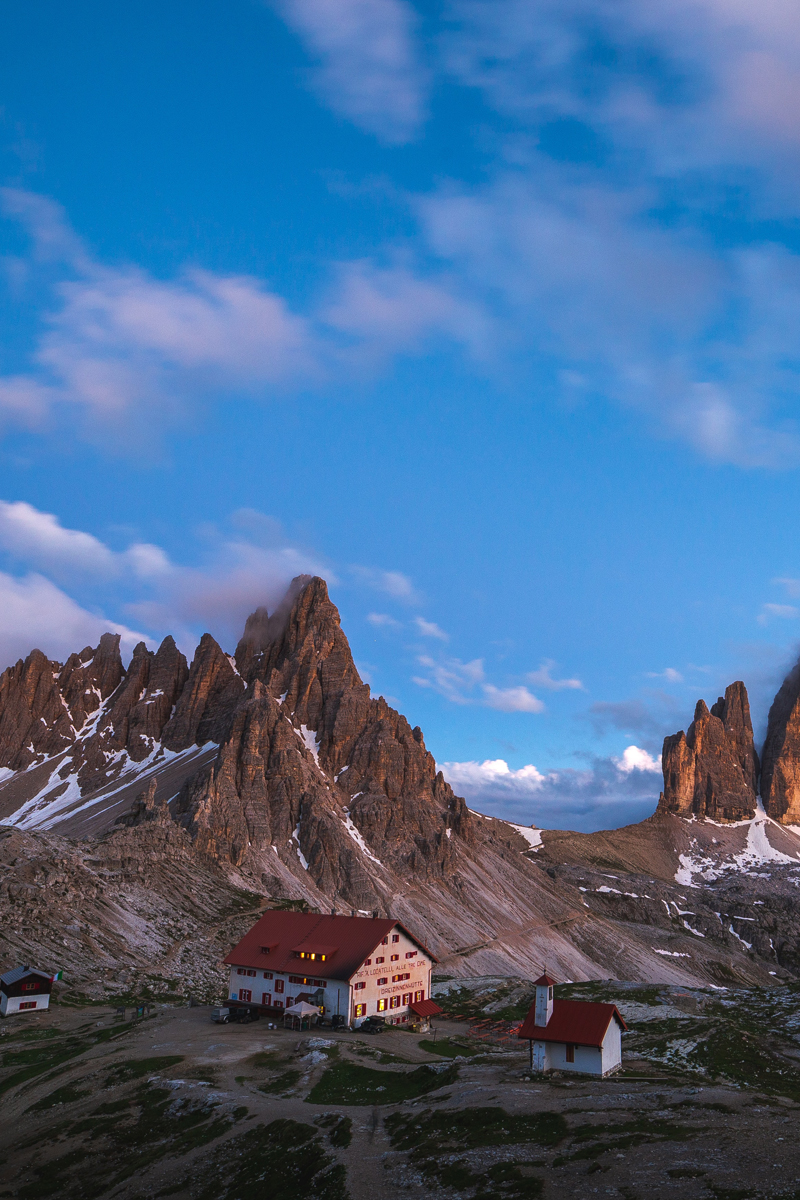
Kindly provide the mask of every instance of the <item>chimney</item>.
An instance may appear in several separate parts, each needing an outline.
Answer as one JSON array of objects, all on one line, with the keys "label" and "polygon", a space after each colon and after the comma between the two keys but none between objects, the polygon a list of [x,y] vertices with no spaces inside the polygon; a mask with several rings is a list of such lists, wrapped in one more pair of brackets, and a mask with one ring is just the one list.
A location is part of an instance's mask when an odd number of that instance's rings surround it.
[{"label": "chimney", "polygon": [[350,912],[351,917],[355,917],[356,915],[356,911],[355,909],[351,909],[351,914]]},{"label": "chimney", "polygon": [[377,919],[378,917],[378,910],[374,910],[372,914],[373,919]]}]

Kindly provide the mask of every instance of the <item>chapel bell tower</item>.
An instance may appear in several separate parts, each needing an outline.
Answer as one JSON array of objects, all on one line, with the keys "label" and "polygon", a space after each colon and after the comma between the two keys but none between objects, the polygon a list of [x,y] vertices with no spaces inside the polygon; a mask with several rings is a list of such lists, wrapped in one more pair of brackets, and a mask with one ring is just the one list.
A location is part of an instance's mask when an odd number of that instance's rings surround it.
[{"label": "chapel bell tower", "polygon": [[553,995],[554,981],[545,973],[535,981],[535,1026],[544,1027],[548,1024],[553,1011]]}]

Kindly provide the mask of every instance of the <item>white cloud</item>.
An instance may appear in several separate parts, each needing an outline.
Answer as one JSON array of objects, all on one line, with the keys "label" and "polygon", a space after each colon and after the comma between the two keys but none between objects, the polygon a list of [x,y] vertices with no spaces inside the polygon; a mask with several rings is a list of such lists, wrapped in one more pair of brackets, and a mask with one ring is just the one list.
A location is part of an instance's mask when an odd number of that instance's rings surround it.
[{"label": "white cloud", "polygon": [[526,677],[529,682],[537,686],[556,691],[561,690],[585,690],[582,682],[578,678],[556,679],[552,678],[552,671],[556,665],[555,660],[547,659],[542,662],[537,670],[529,673]]},{"label": "white cloud", "polygon": [[400,350],[421,352],[430,346],[433,339],[439,344],[443,339],[466,347],[476,359],[485,359],[500,335],[483,302],[459,295],[459,281],[453,277],[424,275],[403,262],[386,268],[368,261],[346,263],[340,269],[331,300],[321,314],[323,320],[334,329],[353,338],[357,357],[378,362]]},{"label": "white cloud", "polygon": [[445,642],[449,641],[449,635],[442,630],[436,623],[430,622],[418,615],[414,620],[416,626],[422,636],[434,638]]},{"label": "white cloud", "polygon": [[498,688],[490,684],[484,684],[482,687],[485,706],[505,712],[521,712],[540,713],[545,710],[545,705],[524,686],[517,686],[505,688]]},{"label": "white cloud", "polygon": [[160,547],[145,543],[133,543],[123,552],[115,552],[93,535],[64,527],[54,514],[44,512],[23,501],[9,502],[0,500],[0,549],[28,565],[46,570],[60,579],[86,575],[99,579],[109,579],[130,574],[143,579],[165,575],[173,569],[168,557]]},{"label": "white cloud", "polygon": [[129,655],[136,643],[147,638],[124,626],[83,608],[49,580],[38,574],[31,574],[19,579],[0,571],[0,669],[26,656],[35,648],[60,661],[89,644],[96,645],[103,632],[121,633],[121,650]]},{"label": "white cloud", "polygon": [[671,683],[680,683],[684,681],[684,676],[674,668],[668,667],[660,672],[646,672],[647,678],[660,678]]},{"label": "white cloud", "polygon": [[481,761],[447,762],[439,764],[447,780],[454,790],[464,789],[466,794],[485,793],[488,787],[500,790],[526,798],[539,790],[545,781],[545,777],[532,763],[513,771],[503,759]]},{"label": "white cloud", "polygon": [[621,759],[614,758],[613,761],[620,771],[627,774],[633,771],[644,771],[655,772],[659,771],[661,766],[660,761],[651,755],[647,751],[632,744],[625,749]]},{"label": "white cloud", "polygon": [[795,620],[800,615],[800,611],[796,606],[783,604],[767,603],[762,606],[762,609],[757,619],[759,624],[766,625],[771,618]]},{"label": "white cloud", "polygon": [[401,623],[391,616],[383,613],[371,612],[367,614],[367,621],[375,627],[394,628],[402,628]]},{"label": "white cloud", "polygon": [[58,404],[72,406],[84,414],[95,435],[134,428],[152,435],[153,428],[180,416],[187,406],[195,407],[198,397],[225,390],[264,391],[320,377],[320,349],[305,319],[291,313],[282,298],[268,291],[258,279],[193,270],[172,281],[161,281],[134,267],[109,269],[92,260],[69,229],[59,207],[49,200],[20,190],[0,189],[5,212],[24,221],[32,237],[34,259],[63,259],[68,278],[57,286],[59,305],[50,315],[36,350],[31,374],[0,378],[0,410],[10,419],[39,425]]},{"label": "white cloud", "polygon": [[535,824],[544,828],[573,829],[589,832],[600,829],[611,829],[643,819],[653,813],[661,786],[661,774],[656,761],[636,747],[629,747],[620,760],[609,758],[595,759],[587,770],[564,768],[543,772],[530,763],[514,771],[503,759],[481,762],[446,762],[438,764],[456,793],[465,797],[471,808],[522,824]]},{"label": "white cloud", "polygon": [[[56,577],[84,583],[118,583],[125,595],[124,610],[153,632],[173,634],[186,654],[192,655],[199,633],[207,629],[230,648],[238,639],[246,616],[261,604],[275,605],[293,577],[302,574],[323,574],[331,584],[337,582],[334,572],[317,555],[289,543],[276,523],[248,509],[233,514],[229,529],[206,529],[201,565],[190,566],[173,562],[160,546],[138,542],[117,553],[92,534],[63,527],[55,515],[44,513],[23,502],[0,502],[0,548],[22,563],[47,570]],[[70,642],[75,627],[125,629],[88,614],[52,583],[38,574],[27,576],[36,586],[6,576],[9,599],[6,634],[13,642],[16,623],[21,631],[15,645],[25,646],[29,634],[20,603],[12,598],[33,587],[40,612],[47,600],[62,623],[50,637],[71,650],[83,648]]]},{"label": "white cloud", "polygon": [[26,502],[0,502],[0,548],[31,564],[61,573],[87,572],[107,577],[116,571],[115,555],[106,545],[92,535],[81,531],[64,528],[55,515],[38,510]]},{"label": "white cloud", "polygon": [[312,77],[316,87],[331,108],[388,144],[403,144],[415,136],[424,121],[427,104],[427,78],[419,60],[414,38],[418,21],[414,8],[403,0],[274,0],[275,5],[291,28],[298,33],[319,65]]}]

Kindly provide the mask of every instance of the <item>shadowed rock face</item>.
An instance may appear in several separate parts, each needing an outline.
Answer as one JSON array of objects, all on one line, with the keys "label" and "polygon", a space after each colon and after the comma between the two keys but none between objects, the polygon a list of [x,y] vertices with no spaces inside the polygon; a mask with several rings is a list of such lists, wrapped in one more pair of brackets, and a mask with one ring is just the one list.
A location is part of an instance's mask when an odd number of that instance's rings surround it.
[{"label": "shadowed rock face", "polygon": [[752,726],[746,689],[743,683],[737,682],[729,686],[710,711],[703,700],[698,701],[693,720],[686,735],[683,731],[665,738],[662,756],[664,789],[659,801],[659,810],[685,816],[703,816],[722,821],[734,821],[754,817],[756,808],[759,767],[758,756],[754,747]]},{"label": "shadowed rock face", "polygon": [[262,608],[250,617],[236,653],[237,668],[247,683],[247,693],[236,708],[215,764],[185,787],[178,801],[179,818],[205,852],[237,864],[273,848],[297,857],[323,892],[345,895],[361,909],[371,909],[381,901],[364,866],[364,846],[374,865],[420,878],[452,874],[455,858],[454,834],[468,843],[473,835],[466,802],[454,795],[424,745],[423,736],[381,698],[374,699],[358,674],[338,615],[323,580],[299,578],[272,617]]},{"label": "shadowed rock face", "polygon": [[800,824],[800,661],[787,676],[778,692],[769,712],[768,727],[764,746],[761,786],[765,809],[770,817],[785,824]]}]

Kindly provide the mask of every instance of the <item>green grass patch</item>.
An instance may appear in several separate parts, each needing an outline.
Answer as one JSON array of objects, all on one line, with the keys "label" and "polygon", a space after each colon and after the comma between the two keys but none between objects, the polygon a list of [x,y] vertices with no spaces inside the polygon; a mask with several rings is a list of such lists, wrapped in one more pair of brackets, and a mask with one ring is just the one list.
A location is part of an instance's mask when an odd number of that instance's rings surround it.
[{"label": "green grass patch", "polygon": [[129,1097],[113,1104],[103,1104],[81,1119],[61,1126],[58,1131],[62,1142],[81,1138],[81,1145],[67,1149],[57,1157],[32,1167],[33,1178],[17,1190],[18,1200],[34,1200],[57,1193],[66,1200],[96,1200],[166,1156],[184,1155],[219,1138],[247,1113],[246,1107],[237,1109],[232,1118],[218,1113],[218,1104],[177,1098],[172,1090],[144,1083]]},{"label": "green grass patch", "polygon": [[705,1127],[689,1127],[652,1117],[641,1117],[634,1120],[613,1125],[589,1124],[571,1130],[573,1145],[577,1144],[578,1148],[554,1160],[552,1166],[557,1167],[576,1160],[595,1159],[612,1151],[620,1152],[642,1144],[668,1141],[683,1142],[691,1140],[706,1132]]},{"label": "green grass patch", "polygon": [[436,1071],[426,1064],[411,1072],[388,1071],[377,1071],[362,1065],[349,1062],[337,1062],[328,1067],[306,1099],[310,1104],[381,1105],[392,1104],[415,1098],[454,1082],[458,1073],[456,1066],[449,1066],[446,1071]]},{"label": "green grass patch", "polygon": [[131,1059],[115,1065],[109,1077],[109,1085],[143,1078],[145,1076],[163,1071],[184,1061],[184,1056],[176,1055],[169,1056],[159,1056],[140,1059]]},{"label": "green grass patch", "polygon": [[279,1095],[284,1094],[294,1087],[301,1077],[301,1072],[297,1070],[289,1070],[273,1079],[259,1085],[258,1090],[266,1094],[272,1094]]},{"label": "green grass patch", "polygon": [[204,1159],[200,1168],[187,1179],[185,1190],[196,1200],[240,1200],[243,1195],[269,1196],[269,1200],[297,1200],[298,1195],[314,1200],[350,1200],[346,1185],[346,1170],[325,1149],[318,1131],[313,1126],[286,1119],[279,1119],[266,1126],[259,1125],[227,1141]]},{"label": "green grass patch", "polygon": [[345,1148],[350,1145],[352,1138],[352,1118],[338,1113],[325,1113],[315,1118],[314,1123],[320,1127],[327,1130],[330,1144],[338,1148]]},{"label": "green grass patch", "polygon": [[26,1111],[31,1112],[43,1111],[61,1104],[67,1104],[76,1102],[91,1094],[88,1089],[82,1090],[77,1083],[73,1082],[62,1086],[30,1106]]},{"label": "green grass patch", "polygon": [[420,1048],[428,1053],[435,1054],[445,1058],[468,1057],[486,1052],[487,1048],[484,1044],[472,1044],[460,1039],[448,1037],[435,1040],[421,1040],[418,1044]]},{"label": "green grass patch", "polygon": [[389,1115],[384,1123],[394,1149],[411,1150],[423,1157],[452,1151],[473,1149],[486,1146],[513,1145],[529,1143],[546,1146],[558,1145],[568,1134],[569,1130],[563,1115],[552,1112],[529,1114],[510,1114],[500,1107],[483,1107],[454,1111],[434,1112],[430,1110],[415,1114],[395,1113]]},{"label": "green grass patch", "polygon": [[561,1114],[548,1112],[528,1115],[511,1115],[501,1108],[486,1107],[453,1112],[433,1112],[429,1110],[416,1114],[395,1113],[386,1118],[385,1125],[394,1149],[407,1151],[412,1165],[431,1181],[455,1190],[476,1189],[475,1200],[534,1200],[542,1194],[543,1181],[531,1172],[545,1163],[515,1161],[496,1163],[484,1172],[475,1172],[465,1159],[457,1159],[454,1155],[481,1147],[528,1144],[553,1147],[568,1135],[568,1125]]}]

